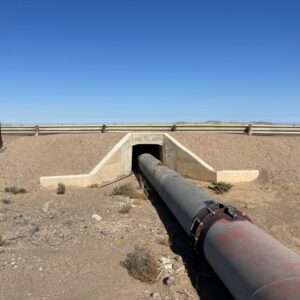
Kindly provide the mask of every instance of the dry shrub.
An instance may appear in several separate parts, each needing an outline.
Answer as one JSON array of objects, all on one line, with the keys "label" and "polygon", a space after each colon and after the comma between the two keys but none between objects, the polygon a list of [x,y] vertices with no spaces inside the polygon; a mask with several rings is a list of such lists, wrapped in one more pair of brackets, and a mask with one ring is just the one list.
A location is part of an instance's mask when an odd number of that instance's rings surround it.
[{"label": "dry shrub", "polygon": [[272,182],[272,175],[270,170],[265,169],[261,169],[259,175],[259,179],[260,183],[265,184]]},{"label": "dry shrub", "polygon": [[129,204],[125,204],[120,208],[119,213],[125,214],[129,213],[132,208],[133,207]]},{"label": "dry shrub", "polygon": [[136,194],[134,187],[130,184],[125,184],[123,185],[114,187],[112,191],[112,195],[118,195],[127,196],[131,198],[133,198],[137,195]]},{"label": "dry shrub", "polygon": [[15,194],[25,193],[27,192],[25,188],[21,188],[16,186],[13,186],[9,187],[5,187],[5,192],[7,192]]},{"label": "dry shrub", "polygon": [[132,185],[130,184],[125,184],[123,185],[114,187],[112,191],[112,195],[119,195],[128,196],[133,194],[134,193],[134,189]]},{"label": "dry shrub", "polygon": [[92,184],[87,187],[89,188],[97,188],[100,186],[97,184]]},{"label": "dry shrub", "polygon": [[6,243],[2,236],[0,236],[0,247],[4,246]]},{"label": "dry shrub", "polygon": [[112,195],[119,195],[126,196],[132,199],[143,199],[143,200],[147,199],[147,196],[142,192],[137,191],[132,185],[133,184],[125,184],[123,185],[114,187],[112,191]]},{"label": "dry shrub", "polygon": [[56,191],[57,192],[55,193],[60,195],[61,194],[65,194],[66,189],[64,184],[60,183],[59,183]]},{"label": "dry shrub", "polygon": [[227,183],[222,181],[216,182],[218,181],[214,181],[211,186],[208,187],[210,188],[216,192],[217,194],[221,194],[225,192],[228,192],[233,186],[229,183]]},{"label": "dry shrub", "polygon": [[9,199],[3,198],[5,199],[1,199],[0,201],[4,204],[11,204],[13,201]]},{"label": "dry shrub", "polygon": [[157,261],[154,255],[148,249],[139,246],[135,246],[133,253],[128,253],[126,260],[122,264],[128,271],[131,276],[141,281],[146,282],[154,282],[158,274],[158,270],[159,266]]}]

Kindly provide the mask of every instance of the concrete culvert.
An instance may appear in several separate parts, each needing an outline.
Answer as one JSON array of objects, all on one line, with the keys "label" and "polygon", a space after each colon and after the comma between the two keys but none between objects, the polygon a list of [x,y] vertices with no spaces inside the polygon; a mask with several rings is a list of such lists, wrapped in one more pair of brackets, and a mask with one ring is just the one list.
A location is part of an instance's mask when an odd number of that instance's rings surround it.
[{"label": "concrete culvert", "polygon": [[95,184],[99,185],[117,180],[123,177],[128,176],[133,172],[137,175],[138,171],[137,157],[142,154],[147,153],[161,161],[172,169],[180,172],[183,176],[194,179],[204,181],[223,181],[231,183],[234,182],[246,182],[255,180],[259,174],[259,170],[225,170],[217,171],[212,167],[181,144],[170,135],[161,133],[129,133],[124,136],[90,172],[85,174],[78,174],[70,175],[41,177],[40,182],[42,187],[57,187],[57,183],[62,183],[68,186],[87,187]]}]

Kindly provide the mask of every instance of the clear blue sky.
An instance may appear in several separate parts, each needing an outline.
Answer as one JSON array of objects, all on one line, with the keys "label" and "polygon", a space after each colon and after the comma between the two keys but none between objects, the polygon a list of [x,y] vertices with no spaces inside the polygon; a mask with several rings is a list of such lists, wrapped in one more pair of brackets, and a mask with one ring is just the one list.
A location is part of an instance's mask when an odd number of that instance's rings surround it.
[{"label": "clear blue sky", "polygon": [[82,123],[203,121],[208,120],[238,121],[263,120],[279,122],[300,122],[300,0],[109,0],[0,0],[0,121],[16,123]]}]

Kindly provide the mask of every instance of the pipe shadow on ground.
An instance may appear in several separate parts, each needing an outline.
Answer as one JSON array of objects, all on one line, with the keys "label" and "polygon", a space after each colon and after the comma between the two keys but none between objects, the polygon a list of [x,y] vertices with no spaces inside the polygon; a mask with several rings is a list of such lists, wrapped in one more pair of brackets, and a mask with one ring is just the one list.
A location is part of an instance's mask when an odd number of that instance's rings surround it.
[{"label": "pipe shadow on ground", "polygon": [[201,300],[230,300],[234,299],[233,297],[210,266],[207,261],[195,252],[188,237],[168,208],[153,189],[149,189],[149,199],[156,210],[170,238],[171,250],[182,257],[184,263],[189,277],[193,286],[197,292]]}]

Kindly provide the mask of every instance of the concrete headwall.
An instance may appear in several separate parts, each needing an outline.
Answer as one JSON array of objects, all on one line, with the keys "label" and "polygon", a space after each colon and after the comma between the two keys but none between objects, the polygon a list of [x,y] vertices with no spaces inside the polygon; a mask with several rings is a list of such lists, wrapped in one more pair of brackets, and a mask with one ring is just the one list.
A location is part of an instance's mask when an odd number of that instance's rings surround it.
[{"label": "concrete headwall", "polygon": [[56,187],[58,183],[62,183],[68,186],[87,187],[95,184],[99,185],[107,183],[128,175],[132,174],[132,156],[133,146],[138,145],[159,145],[163,147],[162,160],[167,166],[175,170],[184,176],[193,179],[204,181],[213,181],[242,182],[255,180],[259,174],[259,170],[233,170],[217,171],[204,161],[186,148],[175,139],[168,134],[156,133],[129,133],[124,136],[102,160],[87,174],[41,177],[40,180],[41,187]]}]

